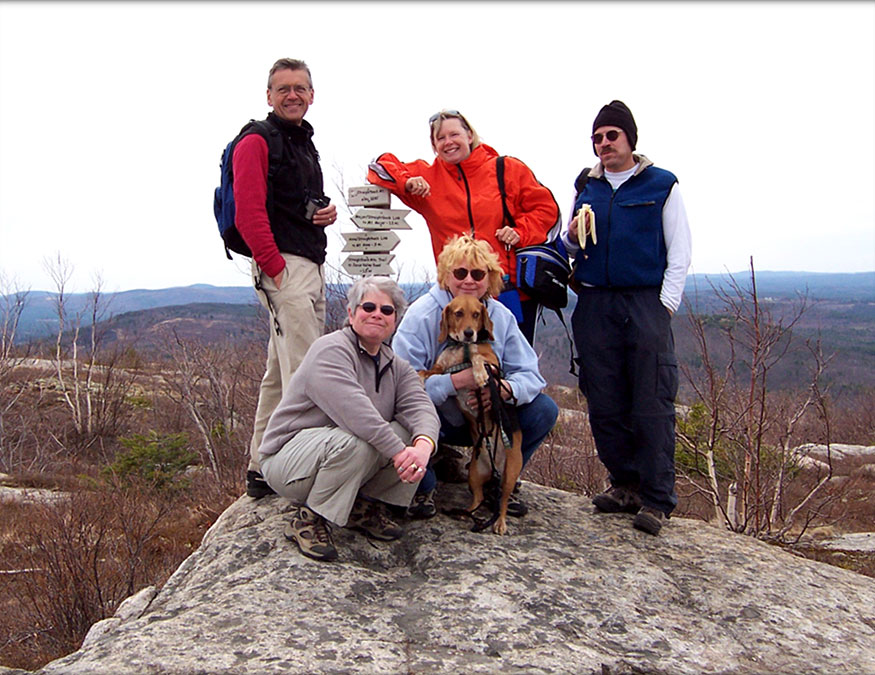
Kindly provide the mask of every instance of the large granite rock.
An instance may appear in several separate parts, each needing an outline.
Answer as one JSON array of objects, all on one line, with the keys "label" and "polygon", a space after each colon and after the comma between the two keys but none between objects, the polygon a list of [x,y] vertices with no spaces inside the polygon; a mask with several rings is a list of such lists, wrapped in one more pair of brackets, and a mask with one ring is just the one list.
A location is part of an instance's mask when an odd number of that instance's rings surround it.
[{"label": "large granite rock", "polygon": [[[522,520],[511,519],[509,537],[469,531],[469,523],[445,516],[408,523],[406,537],[392,544],[372,542],[349,530],[334,530],[341,559],[331,564],[306,559],[282,535],[285,501],[275,496],[257,502],[243,496],[220,517],[202,542],[154,598],[148,589],[125,604],[116,617],[97,624],[80,651],[47,665],[41,673],[515,673],[875,673],[875,579],[794,556],[764,543],[692,520],[671,519],[657,539],[632,529],[630,515],[598,515],[582,497],[525,483],[523,492],[533,511]],[[462,505],[467,498],[465,485],[446,485],[439,494],[439,507]]]}]

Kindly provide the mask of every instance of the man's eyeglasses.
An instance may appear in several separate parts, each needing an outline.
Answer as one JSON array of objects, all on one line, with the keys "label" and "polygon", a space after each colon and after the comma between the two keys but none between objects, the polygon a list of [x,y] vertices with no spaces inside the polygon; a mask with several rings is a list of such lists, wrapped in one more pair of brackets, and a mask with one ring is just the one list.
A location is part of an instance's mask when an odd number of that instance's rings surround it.
[{"label": "man's eyeglasses", "polygon": [[[359,307],[367,313],[370,314],[376,311],[378,307],[374,302],[366,302],[359,305]],[[395,307],[391,305],[379,305],[379,311],[386,316],[392,316],[395,312]]]},{"label": "man's eyeglasses", "polygon": [[480,269],[474,269],[470,270],[461,267],[453,270],[453,275],[457,281],[461,281],[465,280],[469,274],[474,281],[478,282],[483,280],[487,274],[486,270]]},{"label": "man's eyeglasses", "polygon": [[604,134],[598,133],[592,135],[591,139],[594,145],[600,145],[605,137],[608,141],[612,142],[616,141],[619,137],[621,131],[615,130],[610,130]]},{"label": "man's eyeglasses", "polygon": [[287,85],[283,85],[275,89],[279,94],[283,96],[287,96],[294,89],[295,94],[302,97],[308,94],[311,90],[311,88],[303,85],[297,85],[293,87],[293,88]]}]

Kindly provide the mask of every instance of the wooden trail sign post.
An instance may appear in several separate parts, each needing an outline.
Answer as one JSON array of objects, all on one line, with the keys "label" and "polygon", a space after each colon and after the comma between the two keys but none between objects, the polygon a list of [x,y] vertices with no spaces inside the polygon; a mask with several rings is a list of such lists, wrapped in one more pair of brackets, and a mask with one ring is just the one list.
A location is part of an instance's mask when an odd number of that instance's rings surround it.
[{"label": "wooden trail sign post", "polygon": [[400,242],[400,238],[392,230],[411,229],[404,217],[411,211],[391,209],[391,193],[386,189],[373,185],[348,188],[348,205],[361,207],[352,217],[353,222],[361,231],[341,233],[345,241],[342,251],[351,253],[342,263],[343,269],[352,276],[390,275],[394,272],[389,264],[396,258],[391,252]]}]

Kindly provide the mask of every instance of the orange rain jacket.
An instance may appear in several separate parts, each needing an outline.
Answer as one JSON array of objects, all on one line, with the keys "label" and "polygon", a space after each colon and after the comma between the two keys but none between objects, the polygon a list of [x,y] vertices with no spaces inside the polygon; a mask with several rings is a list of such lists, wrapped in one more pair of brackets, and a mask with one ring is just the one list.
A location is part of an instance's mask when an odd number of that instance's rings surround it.
[{"label": "orange rain jacket", "polygon": [[[449,239],[454,235],[471,234],[474,238],[488,241],[498,255],[503,269],[515,284],[516,264],[514,251],[506,252],[505,247],[495,236],[496,231],[505,225],[496,173],[496,159],[499,155],[491,146],[481,143],[460,164],[450,164],[437,157],[431,165],[421,159],[406,163],[389,153],[382,154],[369,165],[368,182],[384,187],[425,218],[430,232],[435,261]],[[505,185],[508,208],[515,221],[520,240],[518,247],[544,243],[548,232],[560,220],[559,207],[550,190],[541,184],[524,162],[508,156],[505,161]],[[426,197],[414,196],[404,190],[408,178],[421,176],[429,183],[432,192]]]}]

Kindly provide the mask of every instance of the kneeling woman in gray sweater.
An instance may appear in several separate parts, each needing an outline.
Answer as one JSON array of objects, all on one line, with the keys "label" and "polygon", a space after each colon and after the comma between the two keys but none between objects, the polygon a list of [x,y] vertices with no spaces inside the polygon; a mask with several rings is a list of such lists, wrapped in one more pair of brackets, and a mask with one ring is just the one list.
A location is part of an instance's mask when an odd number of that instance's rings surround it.
[{"label": "kneeling woman in gray sweater", "polygon": [[407,304],[400,287],[388,277],[368,277],[357,280],[348,291],[348,319],[344,327],[315,341],[291,379],[280,403],[270,419],[259,452],[263,476],[272,489],[295,504],[284,533],[309,558],[332,561],[337,555],[327,522],[356,529],[376,539],[390,541],[401,537],[404,531],[388,517],[384,504],[409,505],[435,447],[439,426],[438,417],[418,375],[406,361],[396,357],[388,343]]}]

